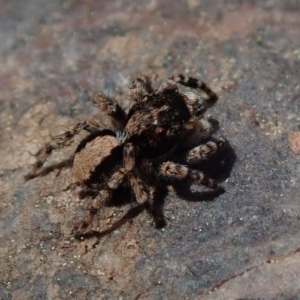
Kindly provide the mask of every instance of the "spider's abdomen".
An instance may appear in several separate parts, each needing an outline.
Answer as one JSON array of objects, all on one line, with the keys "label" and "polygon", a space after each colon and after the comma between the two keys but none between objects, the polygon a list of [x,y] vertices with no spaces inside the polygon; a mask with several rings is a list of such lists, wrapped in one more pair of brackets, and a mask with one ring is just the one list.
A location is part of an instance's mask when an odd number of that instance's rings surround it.
[{"label": "spider's abdomen", "polygon": [[82,142],[78,147],[75,154],[73,164],[73,177],[75,183],[100,183],[109,175],[116,164],[121,159],[120,155],[122,155],[122,149],[120,149],[119,143],[116,137],[112,135],[105,135],[103,136],[97,136],[93,138],[92,135],[90,139],[86,139],[83,144]]}]

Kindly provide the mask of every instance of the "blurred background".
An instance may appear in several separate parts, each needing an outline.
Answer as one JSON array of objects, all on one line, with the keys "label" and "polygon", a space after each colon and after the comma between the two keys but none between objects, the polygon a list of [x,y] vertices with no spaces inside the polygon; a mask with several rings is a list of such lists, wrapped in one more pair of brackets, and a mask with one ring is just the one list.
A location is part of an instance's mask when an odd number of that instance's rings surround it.
[{"label": "blurred background", "polygon": [[[300,4],[299,0],[237,1],[181,0],[115,1],[1,0],[0,5],[0,196],[0,252],[1,258],[0,299],[296,299],[300,294],[300,225],[299,189],[300,117],[299,113],[300,89]],[[73,224],[83,216],[87,205],[70,186],[72,179],[71,169],[61,162],[72,156],[74,145],[56,153],[46,166],[58,166],[26,183],[23,178],[35,161],[34,154],[54,135],[60,133],[68,126],[82,120],[100,117],[90,100],[94,91],[104,91],[126,106],[128,85],[138,75],[148,75],[158,84],[168,76],[177,73],[189,74],[203,79],[219,95],[219,101],[207,114],[217,122],[218,133],[227,138],[229,147],[212,174],[222,182],[226,192],[218,198],[209,199],[200,186],[193,186],[190,196],[169,193],[165,200],[164,211],[168,224],[162,231],[152,228],[150,217],[145,213],[140,214],[110,234],[103,237],[93,250],[94,238],[79,242],[74,240],[70,231]],[[99,214],[99,230],[108,228],[130,210],[130,205],[105,207]]]}]

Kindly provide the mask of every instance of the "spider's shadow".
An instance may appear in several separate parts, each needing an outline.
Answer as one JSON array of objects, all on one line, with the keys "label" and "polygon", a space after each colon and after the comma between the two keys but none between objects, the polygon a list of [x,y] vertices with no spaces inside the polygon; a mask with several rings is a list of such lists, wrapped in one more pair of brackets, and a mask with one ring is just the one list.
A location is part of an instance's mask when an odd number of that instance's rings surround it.
[{"label": "spider's shadow", "polygon": [[198,164],[193,166],[194,169],[197,169],[203,172],[210,178],[214,179],[219,182],[222,182],[229,178],[237,157],[234,150],[228,141],[227,140],[225,149],[224,149],[219,153],[213,156],[207,160],[205,160]]},{"label": "spider's shadow", "polygon": [[[146,209],[141,205],[136,205],[136,203],[131,195],[130,189],[120,189],[106,206],[122,206],[129,203],[132,207],[128,211],[121,219],[117,221],[108,229],[101,231],[92,230],[84,233],[75,233],[75,238],[89,238],[96,237],[99,239],[109,234],[135,218]],[[220,182],[224,181],[229,177],[236,159],[236,154],[227,140],[227,146],[222,152],[212,157],[208,160],[193,166],[192,168],[204,172],[208,177]],[[178,181],[173,183],[174,190],[178,197],[184,200],[192,202],[205,201],[212,201],[222,194],[225,191],[192,191],[190,183]],[[153,204],[154,209],[152,214],[155,226],[158,229],[162,228],[167,224],[163,213],[165,200],[166,196],[168,193],[166,186],[160,186],[157,191],[152,204]],[[59,163],[44,168],[32,178],[45,176],[55,170],[72,167],[73,160],[73,156]],[[90,190],[82,190],[79,195],[81,198],[88,197],[92,198],[97,195],[97,191]],[[217,121],[213,126],[218,126]]]},{"label": "spider's shadow", "polygon": [[[129,188],[125,189],[121,188],[115,192],[110,202],[108,202],[105,206],[112,207],[122,206],[130,203],[131,207],[123,217],[117,221],[109,228],[105,230],[101,231],[92,230],[85,232],[75,232],[74,236],[78,240],[95,237],[99,239],[107,235],[123,226],[126,223],[136,218],[139,214],[145,210],[145,208],[142,204],[138,204],[132,197],[132,193]],[[164,200],[168,192],[167,187],[159,187],[156,191],[152,204],[153,208],[151,215],[153,218],[155,228],[160,229],[166,226],[165,218],[163,212]],[[83,197],[89,196],[93,198],[96,194],[95,191],[87,190],[80,193],[80,196]]]},{"label": "spider's shadow", "polygon": [[[96,237],[98,240],[118,229],[124,225],[126,223],[138,216],[144,209],[145,208],[141,205],[137,205],[137,206],[132,207],[122,218],[117,221],[109,228],[105,230],[101,231],[92,230],[82,233],[77,231],[74,235],[75,239],[81,240],[82,238],[85,239]],[[97,246],[95,244],[93,247]]]},{"label": "spider's shadow", "polygon": [[[225,180],[229,177],[234,164],[236,160],[236,155],[233,149],[227,141],[227,146],[221,153],[209,160],[195,166],[192,168],[202,170],[209,177],[221,182]],[[175,192],[179,198],[192,202],[208,201],[212,201],[225,192],[224,190],[212,191],[193,191],[190,189],[191,185],[190,183],[177,181],[172,184]],[[97,231],[93,230],[80,234],[74,236],[77,238],[89,238],[96,237],[99,239],[109,234],[131,220],[132,220],[146,209],[141,205],[135,205],[129,209],[129,210],[121,219],[117,221],[109,228],[103,231]],[[152,215],[154,220],[155,228],[160,229],[167,225],[163,212],[165,200],[168,193],[166,185],[158,188],[153,202],[154,212]],[[130,190],[128,190],[128,196],[126,193],[122,193],[122,200],[117,196],[112,198],[112,201],[107,205],[112,206],[119,206],[128,203],[133,203],[133,199],[130,195]]]},{"label": "spider's shadow", "polygon": [[58,163],[53,164],[49,166],[42,168],[41,171],[40,171],[33,175],[29,173],[30,174],[25,175],[24,178],[27,181],[33,179],[37,177],[43,177],[56,170],[58,170],[57,176],[59,176],[61,170],[65,168],[71,168],[73,164],[73,160],[74,156],[72,154],[72,156]]}]

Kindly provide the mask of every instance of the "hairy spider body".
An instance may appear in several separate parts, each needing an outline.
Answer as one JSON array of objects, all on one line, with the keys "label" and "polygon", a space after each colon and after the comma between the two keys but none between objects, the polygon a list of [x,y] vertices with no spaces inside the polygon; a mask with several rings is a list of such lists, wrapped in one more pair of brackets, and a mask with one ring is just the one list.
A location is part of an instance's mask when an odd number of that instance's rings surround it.
[{"label": "hairy spider body", "polygon": [[[156,221],[161,222],[162,216],[153,208],[153,200],[159,186],[181,180],[186,180],[204,185],[215,190],[222,189],[202,172],[190,168],[189,166],[204,160],[224,147],[225,142],[224,138],[210,139],[213,133],[212,126],[204,116],[205,111],[217,101],[217,95],[202,82],[195,78],[181,75],[171,77],[162,84],[161,88],[153,91],[150,80],[146,77],[139,77],[132,83],[129,93],[132,105],[127,114],[114,99],[107,97],[100,93],[95,94],[95,103],[111,120],[109,128],[103,128],[93,121],[84,121],[77,124],[62,134],[53,138],[39,153],[39,157],[27,179],[33,178],[44,163],[53,150],[64,147],[68,141],[82,130],[88,131],[90,135],[83,139],[75,151],[73,163],[73,174],[74,182],[83,187],[97,192],[87,217],[76,225],[75,229],[81,232],[91,225],[95,214],[112,196],[117,189],[123,186],[130,186],[137,202],[143,205],[153,216]],[[184,165],[172,161],[173,155],[180,150],[184,152]],[[197,93],[181,92],[177,84],[195,89]],[[205,97],[200,96],[199,92],[205,92]]]},{"label": "hairy spider body", "polygon": [[189,133],[188,132],[193,130],[193,124],[189,122],[191,118],[191,115],[183,98],[178,91],[168,90],[162,90],[162,91],[145,96],[142,100],[134,105],[129,112],[128,117],[129,118],[125,128],[128,141],[138,146],[139,150],[143,152],[143,156],[150,157],[156,157],[166,152],[178,144],[178,139],[182,138]]}]

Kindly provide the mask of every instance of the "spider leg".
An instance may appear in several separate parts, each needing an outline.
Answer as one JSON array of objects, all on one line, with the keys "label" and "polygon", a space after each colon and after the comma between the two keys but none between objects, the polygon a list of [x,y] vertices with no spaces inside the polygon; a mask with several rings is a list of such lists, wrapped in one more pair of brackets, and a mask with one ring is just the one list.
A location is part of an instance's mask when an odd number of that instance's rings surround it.
[{"label": "spider leg", "polygon": [[137,202],[145,206],[146,203],[149,203],[149,207],[150,207],[150,203],[148,202],[150,197],[150,193],[149,188],[139,177],[134,174],[131,174],[130,178],[130,182]]},{"label": "spider leg", "polygon": [[145,94],[151,94],[153,91],[151,80],[146,76],[139,76],[134,80],[129,88],[129,97],[135,102],[137,102],[141,100]]},{"label": "spider leg", "polygon": [[89,207],[89,212],[87,216],[86,216],[80,221],[75,224],[73,228],[73,232],[75,232],[75,236],[76,238],[81,236],[83,232],[81,231],[85,230],[92,224],[94,217],[97,213],[101,206],[108,202],[111,197],[111,192],[108,190],[103,190],[98,193],[98,194],[94,200],[90,208]]},{"label": "spider leg", "polygon": [[159,167],[159,172],[162,177],[167,179],[186,180],[190,180],[190,181],[198,183],[215,190],[222,190],[223,188],[217,184],[213,179],[207,178],[203,172],[200,172],[196,170],[191,169],[187,166],[186,166],[169,161],[162,163]]},{"label": "spider leg", "polygon": [[192,116],[196,116],[203,115],[203,113],[217,101],[217,96],[205,83],[201,81],[196,78],[180,74],[169,77],[162,85],[160,90],[169,89],[177,90],[178,88],[177,84],[179,84],[196,90],[205,93],[207,97],[203,97],[195,93],[189,92],[180,93],[186,97],[186,102],[188,106]]},{"label": "spider leg", "polygon": [[202,117],[202,118],[194,120],[193,122],[194,126],[194,129],[191,135],[189,135],[184,144],[186,146],[190,147],[194,147],[200,144],[203,140],[211,137],[213,133],[214,130],[212,125],[206,118]]},{"label": "spider leg", "polygon": [[69,140],[71,140],[74,136],[80,132],[80,131],[85,130],[91,133],[96,132],[101,130],[99,126],[96,122],[92,121],[82,121],[84,122],[80,122],[73,126],[62,134],[53,137],[49,143],[37,153],[38,158],[32,169],[30,173],[25,176],[25,179],[28,180],[34,178],[37,172],[43,165],[52,151],[56,149],[63,148]]},{"label": "spider leg", "polygon": [[125,112],[117,102],[112,98],[99,92],[98,92],[94,94],[94,102],[95,106],[99,108],[102,112],[112,118],[118,128],[124,128],[126,121],[126,114]]},{"label": "spider leg", "polygon": [[130,183],[137,202],[143,206],[147,210],[149,214],[151,214],[154,220],[155,226],[158,228],[162,227],[165,222],[164,217],[160,211],[156,209],[153,205],[153,200],[155,196],[156,189],[155,186],[148,184],[140,178],[142,174],[139,174],[139,168],[136,164],[136,151],[132,143],[127,143],[124,148],[124,156],[123,154],[125,168],[127,171],[130,179]]},{"label": "spider leg", "polygon": [[207,96],[207,98],[202,99],[205,101],[206,105],[211,106],[216,102],[218,98],[216,94],[202,81],[194,77],[187,76],[182,74],[178,74],[170,77],[169,80],[176,82],[184,86],[189,87],[193,89],[195,89],[199,91],[203,91]]},{"label": "spider leg", "polygon": [[81,230],[85,230],[92,224],[94,217],[101,208],[109,201],[114,190],[121,186],[121,185],[124,181],[126,174],[126,169],[122,168],[113,173],[113,174],[109,179],[107,183],[107,189],[101,190],[96,197],[93,202],[89,209],[89,211],[88,215],[84,217],[81,221],[76,224],[75,223],[74,230],[76,231],[75,235],[79,237],[82,233]]},{"label": "spider leg", "polygon": [[214,141],[210,141],[204,144],[202,144],[194,148],[189,151],[188,152],[186,156],[186,161],[190,164],[194,164],[206,159],[210,156],[217,153],[218,152],[225,147],[225,139],[223,138],[219,138]]},{"label": "spider leg", "polygon": [[156,228],[160,228],[164,227],[165,223],[165,219],[163,213],[156,207],[153,204],[156,191],[156,187],[148,185],[137,176],[133,173],[130,177],[130,182],[137,202],[143,206],[146,210],[152,217]]}]

